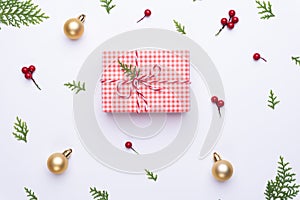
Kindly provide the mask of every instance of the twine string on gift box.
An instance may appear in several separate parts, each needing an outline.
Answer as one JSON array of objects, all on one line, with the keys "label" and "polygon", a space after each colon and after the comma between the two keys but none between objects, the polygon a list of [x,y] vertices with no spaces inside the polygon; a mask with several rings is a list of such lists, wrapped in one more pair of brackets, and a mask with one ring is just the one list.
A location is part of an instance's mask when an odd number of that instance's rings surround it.
[{"label": "twine string on gift box", "polygon": [[[141,110],[140,99],[144,102],[145,106],[145,111],[148,111],[148,103],[145,97],[141,91],[140,90],[140,85],[143,85],[150,89],[150,90],[157,91],[164,89],[165,88],[155,87],[151,84],[159,82],[156,80],[149,80],[158,76],[161,71],[161,67],[158,65],[154,65],[152,69],[154,73],[152,73],[151,69],[148,75],[141,75],[140,77],[137,70],[135,76],[132,80],[128,79],[118,80],[117,83],[116,92],[119,97],[128,99],[130,98],[133,91],[135,91],[137,98],[136,102],[137,104],[137,112],[138,114]],[[125,94],[121,94],[121,86],[127,84],[131,84],[129,89],[129,93],[124,95]]]}]

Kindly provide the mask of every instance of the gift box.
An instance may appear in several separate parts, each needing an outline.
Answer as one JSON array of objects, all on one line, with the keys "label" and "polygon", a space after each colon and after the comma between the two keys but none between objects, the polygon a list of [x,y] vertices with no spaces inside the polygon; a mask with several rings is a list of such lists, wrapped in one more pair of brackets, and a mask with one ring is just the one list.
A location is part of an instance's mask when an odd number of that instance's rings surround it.
[{"label": "gift box", "polygon": [[188,112],[190,107],[190,64],[189,51],[185,50],[136,50],[132,51],[106,51],[102,53],[102,66],[103,70],[101,79],[102,89],[102,107],[104,112],[158,112],[169,113]]}]

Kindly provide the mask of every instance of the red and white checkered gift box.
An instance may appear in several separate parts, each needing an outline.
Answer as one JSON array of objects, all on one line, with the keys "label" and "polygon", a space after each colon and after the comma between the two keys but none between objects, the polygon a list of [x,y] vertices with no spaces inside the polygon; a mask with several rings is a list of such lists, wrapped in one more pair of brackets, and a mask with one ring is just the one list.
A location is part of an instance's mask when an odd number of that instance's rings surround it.
[{"label": "red and white checkered gift box", "polygon": [[[190,66],[189,51],[185,50],[137,50],[135,51],[104,51],[102,57],[103,71],[101,80],[102,86],[102,107],[104,112],[162,112],[166,113],[179,112],[188,112],[190,107],[190,85]],[[128,67],[131,65],[131,72],[136,69],[132,76],[128,76],[122,68],[120,62]]]}]

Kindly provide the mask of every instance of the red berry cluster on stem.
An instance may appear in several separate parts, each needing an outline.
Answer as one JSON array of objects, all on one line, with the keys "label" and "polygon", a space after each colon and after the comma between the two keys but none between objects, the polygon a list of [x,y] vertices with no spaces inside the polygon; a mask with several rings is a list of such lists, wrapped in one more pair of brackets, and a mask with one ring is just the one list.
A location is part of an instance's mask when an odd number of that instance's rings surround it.
[{"label": "red berry cluster on stem", "polygon": [[236,23],[238,23],[239,19],[239,18],[234,15],[236,14],[234,10],[229,10],[228,15],[229,13],[229,17],[228,21],[227,18],[222,18],[221,21],[222,27],[215,36],[218,36],[220,33],[225,27],[226,26],[228,27],[226,28],[233,29]]},{"label": "red berry cluster on stem", "polygon": [[223,100],[219,100],[217,96],[212,96],[211,98],[211,102],[216,104],[216,106],[217,106],[220,117],[221,117],[221,115],[220,108],[224,106],[224,104],[225,104]]},{"label": "red berry cluster on stem", "polygon": [[33,79],[32,75],[36,69],[34,65],[30,65],[29,67],[22,67],[22,68],[21,70],[24,75],[25,78],[27,79],[31,79],[39,90],[41,90],[41,89],[37,84],[35,80]]}]

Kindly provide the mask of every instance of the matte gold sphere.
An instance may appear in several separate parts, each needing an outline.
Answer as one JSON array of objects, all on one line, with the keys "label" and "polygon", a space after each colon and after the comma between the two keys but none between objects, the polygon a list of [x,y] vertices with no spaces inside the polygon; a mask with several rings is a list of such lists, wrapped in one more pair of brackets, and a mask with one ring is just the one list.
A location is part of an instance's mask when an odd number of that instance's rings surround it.
[{"label": "matte gold sphere", "polygon": [[222,182],[227,180],[230,179],[233,173],[233,167],[231,163],[225,160],[221,160],[220,156],[218,154],[214,153],[214,156],[215,162],[212,168],[212,173],[215,179],[219,180],[217,181],[222,181]]},{"label": "matte gold sphere", "polygon": [[68,158],[69,158],[72,151],[70,148],[62,153],[55,153],[49,156],[48,160],[47,161],[47,166],[50,171],[51,172],[55,174],[60,174],[64,172],[68,167]]},{"label": "matte gold sphere", "polygon": [[66,21],[64,25],[64,32],[66,36],[70,39],[75,40],[79,39],[83,34],[84,32],[84,27],[83,23],[85,18],[85,15],[81,15],[77,18],[72,18]]}]

